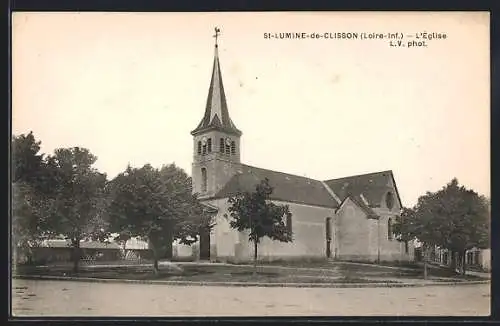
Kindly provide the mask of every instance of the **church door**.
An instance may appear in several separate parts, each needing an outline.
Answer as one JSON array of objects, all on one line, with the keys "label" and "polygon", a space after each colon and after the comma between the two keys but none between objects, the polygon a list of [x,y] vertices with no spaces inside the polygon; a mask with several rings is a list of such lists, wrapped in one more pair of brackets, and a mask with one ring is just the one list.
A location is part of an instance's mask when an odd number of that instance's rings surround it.
[{"label": "church door", "polygon": [[331,222],[331,218],[327,216],[325,224],[326,234],[326,254],[327,258],[331,258],[331,249],[332,237]]},{"label": "church door", "polygon": [[210,230],[208,230],[204,229],[204,230],[200,232],[200,260],[210,260]]}]

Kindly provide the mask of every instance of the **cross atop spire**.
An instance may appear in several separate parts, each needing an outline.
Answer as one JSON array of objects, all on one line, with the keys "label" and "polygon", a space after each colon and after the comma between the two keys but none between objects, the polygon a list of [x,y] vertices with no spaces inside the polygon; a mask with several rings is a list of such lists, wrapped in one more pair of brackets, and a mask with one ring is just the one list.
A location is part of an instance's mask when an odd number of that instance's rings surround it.
[{"label": "cross atop spire", "polygon": [[215,39],[215,47],[218,47],[218,42],[217,44],[218,38],[221,32],[220,28],[216,27],[215,28],[215,34],[213,36]]},{"label": "cross atop spire", "polygon": [[190,133],[194,135],[208,130],[215,129],[223,131],[227,133],[241,136],[241,131],[236,128],[229,115],[226,98],[222,81],[221,71],[219,62],[218,47],[217,41],[220,34],[220,29],[216,27],[214,37],[216,41],[215,46],[213,67],[211,80],[208,94],[204,116],[196,129]]}]

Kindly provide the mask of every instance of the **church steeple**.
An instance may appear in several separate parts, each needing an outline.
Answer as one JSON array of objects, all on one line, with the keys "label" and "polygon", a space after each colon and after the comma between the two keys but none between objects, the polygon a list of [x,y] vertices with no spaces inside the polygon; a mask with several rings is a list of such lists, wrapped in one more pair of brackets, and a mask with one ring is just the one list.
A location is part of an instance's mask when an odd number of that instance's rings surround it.
[{"label": "church steeple", "polygon": [[238,129],[232,121],[229,115],[226,98],[223,85],[218,52],[218,40],[220,29],[215,28],[215,46],[213,67],[211,80],[206,104],[205,113],[202,120],[198,125],[191,133],[193,135],[197,135],[206,131],[213,130],[218,130],[232,135],[241,136],[242,132]]}]

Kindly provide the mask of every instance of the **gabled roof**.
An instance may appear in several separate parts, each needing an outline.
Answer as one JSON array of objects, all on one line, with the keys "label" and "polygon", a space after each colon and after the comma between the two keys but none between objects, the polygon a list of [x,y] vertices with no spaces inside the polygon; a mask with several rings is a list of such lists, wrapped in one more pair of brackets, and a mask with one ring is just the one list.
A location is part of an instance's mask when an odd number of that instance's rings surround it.
[{"label": "gabled roof", "polygon": [[218,46],[215,44],[215,50],[213,67],[211,80],[206,105],[205,113],[201,121],[195,129],[190,133],[193,135],[206,131],[214,129],[241,136],[242,132],[238,129],[232,121],[229,115],[226,98],[223,85],[218,53]]},{"label": "gabled roof", "polygon": [[232,196],[240,192],[250,192],[254,191],[257,184],[263,179],[268,178],[272,187],[274,188],[271,199],[295,203],[334,208],[338,207],[337,201],[332,197],[324,186],[321,181],[295,175],[240,164],[235,174],[229,181],[215,196],[217,198],[224,198]]},{"label": "gabled roof", "polygon": [[[388,170],[389,171],[384,171],[359,175],[352,176],[329,180],[325,181],[325,182],[335,193],[342,201],[349,196],[356,199],[365,206],[370,206],[374,207],[378,205],[387,191],[391,189],[389,186],[391,180],[395,187],[394,179],[392,171]],[[396,187],[397,197],[401,204],[398,192]],[[364,204],[363,196],[368,203],[368,205]]]},{"label": "gabled roof", "polygon": [[349,199],[357,205],[361,209],[366,213],[368,218],[377,219],[378,215],[373,211],[373,209],[366,205],[360,196],[348,195],[350,196],[345,197],[344,199],[337,210],[339,210],[345,202]]}]

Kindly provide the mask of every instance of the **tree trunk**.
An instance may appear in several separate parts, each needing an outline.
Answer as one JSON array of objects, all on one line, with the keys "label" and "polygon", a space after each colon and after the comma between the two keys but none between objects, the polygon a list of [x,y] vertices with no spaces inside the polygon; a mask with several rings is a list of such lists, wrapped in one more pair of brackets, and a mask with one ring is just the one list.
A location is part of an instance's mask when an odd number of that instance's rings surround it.
[{"label": "tree trunk", "polygon": [[465,277],[466,271],[466,250],[463,250],[462,257],[462,270],[461,268],[462,275],[464,275]]},{"label": "tree trunk", "polygon": [[428,276],[428,267],[427,263],[428,257],[428,248],[425,246],[422,247],[423,251],[422,253],[424,264],[424,280],[427,280]]},{"label": "tree trunk", "polygon": [[452,251],[450,251],[451,256],[450,269],[455,272],[457,267],[456,254],[456,252]]},{"label": "tree trunk", "polygon": [[30,265],[34,265],[34,262],[35,260],[33,256],[32,251],[29,247],[26,251],[26,256],[27,264]]},{"label": "tree trunk", "polygon": [[257,264],[258,248],[258,243],[255,239],[254,241],[254,275],[256,274],[257,270]]},{"label": "tree trunk", "polygon": [[166,234],[165,237],[166,238],[164,244],[163,242],[162,258],[166,259],[170,261],[172,260],[173,256],[173,231],[169,229]]},{"label": "tree trunk", "polygon": [[80,248],[80,239],[74,239],[73,244],[73,271],[75,274],[79,272],[79,262],[81,257]]},{"label": "tree trunk", "polygon": [[158,255],[159,253],[156,246],[152,243],[154,242],[150,240],[150,245],[153,257],[153,273],[156,275],[160,274],[159,273],[159,259]]},{"label": "tree trunk", "polygon": [[158,275],[159,273],[159,266],[158,259],[156,255],[154,255],[153,271],[155,275]]}]

